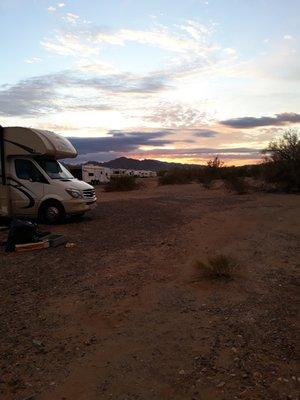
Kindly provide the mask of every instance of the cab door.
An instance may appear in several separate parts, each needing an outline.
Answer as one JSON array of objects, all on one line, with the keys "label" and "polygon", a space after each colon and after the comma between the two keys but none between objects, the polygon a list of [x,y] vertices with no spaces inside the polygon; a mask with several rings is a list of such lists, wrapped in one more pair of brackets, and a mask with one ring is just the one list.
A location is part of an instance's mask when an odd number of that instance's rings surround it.
[{"label": "cab door", "polygon": [[14,178],[11,179],[10,185],[11,189],[12,211],[14,215],[26,215],[36,217],[38,212],[38,209],[45,192],[45,185],[49,183],[43,174],[31,159],[21,158],[13,158],[11,166]]}]

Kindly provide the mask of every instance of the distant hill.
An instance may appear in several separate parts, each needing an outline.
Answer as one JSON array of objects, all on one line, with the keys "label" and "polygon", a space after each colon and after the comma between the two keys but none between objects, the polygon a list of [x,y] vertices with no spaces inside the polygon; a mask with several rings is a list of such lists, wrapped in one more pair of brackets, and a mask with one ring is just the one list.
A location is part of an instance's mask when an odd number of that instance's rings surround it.
[{"label": "distant hill", "polygon": [[178,163],[169,163],[151,159],[139,160],[125,157],[121,157],[116,159],[103,163],[92,161],[87,162],[87,164],[102,165],[109,168],[118,169],[146,170],[155,171],[172,169],[173,168],[188,168],[196,165]]}]

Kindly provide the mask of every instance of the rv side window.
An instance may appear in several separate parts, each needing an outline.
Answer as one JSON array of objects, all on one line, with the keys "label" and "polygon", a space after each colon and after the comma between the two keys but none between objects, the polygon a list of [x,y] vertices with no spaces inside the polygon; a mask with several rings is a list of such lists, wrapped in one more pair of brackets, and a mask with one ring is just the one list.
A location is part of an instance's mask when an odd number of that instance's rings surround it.
[{"label": "rv side window", "polygon": [[46,179],[44,177],[36,167],[30,160],[22,159],[16,159],[15,162],[15,168],[16,174],[19,179],[28,180],[30,180],[34,182],[47,183]]}]

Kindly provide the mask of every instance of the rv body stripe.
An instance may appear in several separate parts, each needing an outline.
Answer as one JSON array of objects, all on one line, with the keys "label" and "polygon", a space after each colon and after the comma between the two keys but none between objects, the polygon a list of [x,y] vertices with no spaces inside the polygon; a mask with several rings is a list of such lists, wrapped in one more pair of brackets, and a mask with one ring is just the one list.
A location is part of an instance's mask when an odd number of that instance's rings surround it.
[{"label": "rv body stripe", "polygon": [[[29,190],[29,189],[18,181],[13,178],[8,177],[7,179],[8,179],[18,184],[19,185],[13,185],[12,183],[8,183],[8,186],[13,187],[13,188],[18,190],[24,194],[28,199],[29,200],[29,204],[21,208],[30,208],[34,206],[35,205],[35,201],[34,199],[26,190]],[[23,189],[27,189],[25,190]]]},{"label": "rv body stripe", "polygon": [[33,197],[27,192],[22,188],[21,187],[10,184],[7,184],[10,186],[18,190],[24,194],[28,199],[29,200],[29,204],[27,206],[21,207],[24,209],[31,208],[35,205],[35,201]]}]

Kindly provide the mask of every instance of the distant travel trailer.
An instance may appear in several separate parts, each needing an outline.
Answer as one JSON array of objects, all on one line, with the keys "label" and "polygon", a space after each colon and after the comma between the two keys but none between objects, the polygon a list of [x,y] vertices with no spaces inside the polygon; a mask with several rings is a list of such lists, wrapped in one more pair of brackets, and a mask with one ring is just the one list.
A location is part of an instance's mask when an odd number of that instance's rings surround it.
[{"label": "distant travel trailer", "polygon": [[151,177],[155,177],[157,176],[156,172],[152,171],[140,170],[135,170],[137,171],[133,171],[135,172],[135,176],[138,177],[147,178]]},{"label": "distant travel trailer", "polygon": [[64,215],[81,215],[88,211],[96,205],[95,189],[90,185],[75,178],[58,160],[66,158],[73,158],[77,157],[77,151],[67,139],[53,132],[23,127],[0,127],[0,216],[13,217],[12,216],[34,218],[41,216],[47,223],[53,223],[63,219]]},{"label": "distant travel trailer", "polygon": [[156,177],[157,176],[156,172],[152,171],[139,170],[117,169],[112,169],[100,165],[88,164],[84,164],[82,165],[69,165],[68,167],[72,174],[77,178],[93,185],[99,184],[106,183],[110,181],[111,177],[115,178],[125,176],[132,176],[142,178]]},{"label": "distant travel trailer", "polygon": [[106,183],[109,182],[111,175],[111,169],[105,167],[88,164],[86,164],[82,166],[82,180],[93,185],[102,183]]},{"label": "distant travel trailer", "polygon": [[124,169],[112,169],[111,172],[111,177],[117,177],[124,176],[128,176],[128,170]]}]

